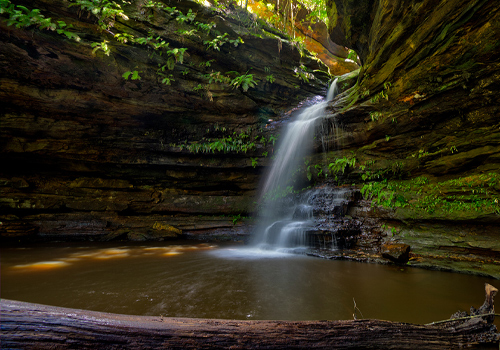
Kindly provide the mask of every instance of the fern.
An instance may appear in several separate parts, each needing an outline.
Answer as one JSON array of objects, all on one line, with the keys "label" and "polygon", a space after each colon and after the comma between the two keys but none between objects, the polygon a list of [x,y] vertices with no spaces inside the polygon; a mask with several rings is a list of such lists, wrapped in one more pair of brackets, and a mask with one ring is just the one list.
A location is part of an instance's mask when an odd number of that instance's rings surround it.
[{"label": "fern", "polygon": [[114,36],[116,40],[122,43],[127,43],[128,41],[133,42],[135,42],[134,36],[126,33],[119,33]]},{"label": "fern", "polygon": [[70,39],[74,40],[78,42],[81,40],[79,36],[76,33],[66,30],[72,28],[72,25],[65,25],[67,24],[63,21],[57,21],[57,25],[58,27],[55,31],[59,34],[64,35],[69,39]]},{"label": "fern", "polygon": [[187,49],[188,48],[175,48],[167,51],[167,54],[174,57],[176,62],[182,64],[184,59],[184,55]]},{"label": "fern", "polygon": [[193,13],[191,9],[190,8],[188,12],[185,16],[182,12],[178,11],[179,14],[178,15],[176,18],[177,21],[181,23],[187,22],[188,23],[194,21],[195,17],[196,17],[196,13]]},{"label": "fern", "polygon": [[215,38],[212,40],[210,40],[204,41],[204,45],[207,45],[208,48],[211,48],[215,50],[220,51],[220,49],[225,43],[229,42],[230,39],[228,37],[227,39],[228,33],[224,33],[223,35],[219,35]]},{"label": "fern", "polygon": [[203,23],[199,22],[196,22],[196,25],[200,31],[206,31],[204,32],[209,33],[212,28],[215,27],[215,24],[212,22],[208,24]]},{"label": "fern", "polygon": [[248,91],[249,88],[252,88],[256,86],[258,82],[253,78],[253,74],[243,74],[245,75],[238,76],[231,80],[230,85],[234,88],[241,87],[244,92]]},{"label": "fern", "polygon": [[167,85],[171,85],[171,82],[175,81],[172,74],[167,74],[166,75],[165,70],[168,66],[169,65],[164,65],[158,64],[157,75],[158,75],[162,78],[161,83]]}]

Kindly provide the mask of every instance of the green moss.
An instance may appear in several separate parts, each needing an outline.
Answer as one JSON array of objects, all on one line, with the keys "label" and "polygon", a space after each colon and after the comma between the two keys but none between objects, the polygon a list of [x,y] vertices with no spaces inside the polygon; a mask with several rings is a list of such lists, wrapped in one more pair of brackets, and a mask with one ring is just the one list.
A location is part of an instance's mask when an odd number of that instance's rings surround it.
[{"label": "green moss", "polygon": [[351,23],[351,19],[349,16],[345,16],[343,20],[343,24],[344,34],[347,40],[350,40],[351,36],[351,27],[352,29]]},{"label": "green moss", "polygon": [[492,43],[487,43],[484,47],[484,51],[489,52],[489,51],[493,51],[498,45],[499,42],[498,42],[494,44]]},{"label": "green moss", "polygon": [[[396,216],[403,218],[446,218],[452,220],[474,219],[488,215],[500,215],[500,173],[493,172],[447,179],[443,181],[433,180],[423,176],[407,179],[410,175],[408,171],[409,164],[407,160],[393,161],[386,160],[378,161],[353,161],[344,177],[344,171],[338,173],[335,177],[338,183],[347,183],[359,186],[364,198],[372,201],[372,206],[380,206],[388,208],[397,209]],[[337,155],[337,161],[343,160]]]},{"label": "green moss", "polygon": [[418,177],[410,180],[400,181],[385,181],[385,186],[378,191],[393,191],[392,201],[380,203],[387,207],[398,207],[397,200],[401,196],[400,201],[411,204],[406,208],[402,209],[404,216],[427,217],[445,217],[456,220],[476,218],[481,216],[500,213],[499,191],[500,187],[500,173],[488,173],[456,178],[438,182],[431,182],[427,177]]},{"label": "green moss", "polygon": [[347,97],[346,98],[345,103],[346,101],[346,105],[343,109],[342,112],[344,112],[354,105],[359,99],[361,97],[360,88],[359,90],[359,85],[356,81],[356,84],[351,88]]},{"label": "green moss", "polygon": [[456,86],[459,82],[458,80],[454,80],[454,81],[449,82],[451,83],[444,84],[438,87],[438,90],[441,91],[447,90]]},{"label": "green moss", "polygon": [[456,70],[462,71],[466,71],[471,69],[479,63],[472,61],[474,60],[469,60],[463,63],[458,66],[455,67]]},{"label": "green moss", "polygon": [[341,75],[343,76],[338,77],[338,81],[337,84],[339,87],[340,92],[346,91],[355,85],[358,79],[360,69],[351,72],[347,74]]},{"label": "green moss", "polygon": [[329,26],[328,24],[329,29],[335,28],[337,26],[338,18],[338,14],[335,2],[334,1],[330,1],[328,11]]}]

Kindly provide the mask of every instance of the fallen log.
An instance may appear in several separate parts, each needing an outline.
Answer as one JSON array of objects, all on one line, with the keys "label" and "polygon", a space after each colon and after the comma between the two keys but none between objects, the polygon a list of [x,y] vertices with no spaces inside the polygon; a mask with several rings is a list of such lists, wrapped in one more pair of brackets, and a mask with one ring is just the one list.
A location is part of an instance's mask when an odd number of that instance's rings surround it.
[{"label": "fallen log", "polygon": [[123,315],[56,307],[3,299],[1,303],[1,347],[11,349],[149,349],[207,349],[211,348],[252,349],[295,349],[299,348],[316,349],[449,349],[469,347],[480,344],[496,346],[500,341],[500,335],[490,319],[494,313],[493,306],[493,295],[487,293],[487,304],[492,306],[484,318],[476,317],[463,321],[457,320],[435,325],[421,325],[375,320],[329,321],[252,321],[156,317]]}]

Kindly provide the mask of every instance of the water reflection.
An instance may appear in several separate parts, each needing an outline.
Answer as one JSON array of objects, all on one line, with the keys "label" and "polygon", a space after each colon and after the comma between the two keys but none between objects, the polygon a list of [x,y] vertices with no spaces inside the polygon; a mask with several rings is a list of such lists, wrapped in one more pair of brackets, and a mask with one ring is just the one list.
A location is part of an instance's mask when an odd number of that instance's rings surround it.
[{"label": "water reflection", "polygon": [[[208,250],[216,248],[218,246],[203,243],[196,245],[172,245],[160,247],[151,247],[147,246],[133,247],[124,247],[97,249],[86,247],[77,247],[73,249],[84,250],[84,252],[78,252],[69,254],[68,256],[59,258],[53,261],[41,261],[28,264],[22,264],[11,266],[12,269],[20,271],[36,271],[54,269],[71,266],[70,264],[88,260],[102,260],[117,259],[131,257],[138,257],[148,255],[154,255],[167,257],[182,254],[189,251],[204,250]],[[20,249],[27,249],[25,248],[17,248]]]},{"label": "water reflection", "polygon": [[[490,283],[498,288],[500,282],[488,278],[400,267],[325,260],[276,252],[254,251],[231,247],[220,249],[210,245],[142,245],[113,246],[89,245],[85,247],[51,246],[20,250],[1,248],[2,297],[6,298],[52,305],[126,314],[185,317],[244,319],[287,319],[298,320],[351,319],[354,312],[353,297],[364,317],[416,323],[425,323],[445,319],[458,310],[469,310],[470,306],[479,307],[484,300],[484,282]],[[47,266],[47,269],[37,269],[33,266]]]},{"label": "water reflection", "polygon": [[64,267],[69,265],[69,263],[64,261],[43,261],[35,263],[22,265],[17,265],[13,266],[13,269],[34,270],[44,270],[58,268]]}]

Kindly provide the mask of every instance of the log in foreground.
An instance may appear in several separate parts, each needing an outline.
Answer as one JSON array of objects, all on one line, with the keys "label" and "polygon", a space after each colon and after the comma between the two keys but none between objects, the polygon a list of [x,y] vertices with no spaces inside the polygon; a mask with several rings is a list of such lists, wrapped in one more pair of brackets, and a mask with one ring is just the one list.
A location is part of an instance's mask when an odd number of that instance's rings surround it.
[{"label": "log in foreground", "polygon": [[[489,345],[496,347],[500,339],[500,335],[490,320],[492,316],[475,318],[432,325],[418,325],[377,320],[329,321],[250,321],[156,317],[123,315],[72,309],[2,299],[1,304],[1,347],[11,349],[121,349],[125,348],[140,349],[194,349],[217,348],[246,349],[291,349],[295,348],[334,349],[449,349]],[[493,296],[487,292],[487,302],[493,308]],[[491,308],[488,313],[495,312]]]}]

